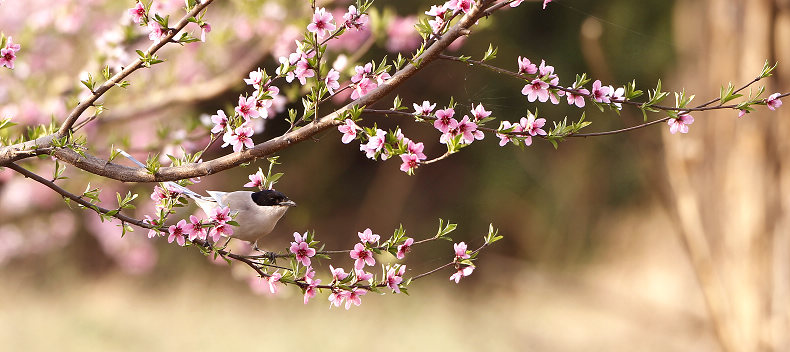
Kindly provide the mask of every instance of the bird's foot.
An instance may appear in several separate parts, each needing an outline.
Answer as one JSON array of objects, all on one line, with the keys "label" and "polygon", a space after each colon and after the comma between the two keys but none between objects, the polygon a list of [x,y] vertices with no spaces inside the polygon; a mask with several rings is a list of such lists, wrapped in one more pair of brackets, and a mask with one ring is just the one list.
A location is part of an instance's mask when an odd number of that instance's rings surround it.
[{"label": "bird's foot", "polygon": [[276,262],[275,261],[276,257],[274,252],[267,251],[260,249],[257,245],[257,241],[253,243],[253,250],[254,250],[263,254],[261,255],[272,263]]}]

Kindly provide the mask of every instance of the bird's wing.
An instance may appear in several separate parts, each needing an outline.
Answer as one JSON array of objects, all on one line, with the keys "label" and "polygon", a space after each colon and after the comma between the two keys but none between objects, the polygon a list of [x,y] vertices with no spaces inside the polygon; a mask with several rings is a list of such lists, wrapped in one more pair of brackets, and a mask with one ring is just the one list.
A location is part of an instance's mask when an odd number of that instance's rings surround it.
[{"label": "bird's wing", "polygon": [[164,183],[166,184],[165,185],[172,190],[178,191],[178,192],[186,195],[194,199],[211,200],[210,198],[206,197],[195,192],[189,189],[174,182],[169,181]]},{"label": "bird's wing", "polygon": [[215,202],[222,206],[228,206],[224,203],[224,199],[227,194],[227,192],[215,191],[207,191],[208,194],[212,197]]},{"label": "bird's wing", "polygon": [[[203,204],[208,203],[215,202],[221,204],[221,199],[206,197],[195,192],[190,190],[189,189],[174,182],[169,181],[164,183],[169,189],[174,190],[198,201],[200,206],[205,209]],[[148,167],[136,159],[126,152],[120,149],[116,149],[118,152],[134,163],[143,168],[147,168]]]}]

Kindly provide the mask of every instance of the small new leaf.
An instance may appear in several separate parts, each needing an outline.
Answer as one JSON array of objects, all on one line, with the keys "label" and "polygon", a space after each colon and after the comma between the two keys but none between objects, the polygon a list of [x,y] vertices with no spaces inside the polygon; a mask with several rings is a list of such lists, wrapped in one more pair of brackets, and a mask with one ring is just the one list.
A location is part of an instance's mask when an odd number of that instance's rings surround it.
[{"label": "small new leaf", "polygon": [[489,44],[489,46],[483,57],[481,61],[487,61],[496,58],[498,50],[499,49],[491,46],[493,45]]}]

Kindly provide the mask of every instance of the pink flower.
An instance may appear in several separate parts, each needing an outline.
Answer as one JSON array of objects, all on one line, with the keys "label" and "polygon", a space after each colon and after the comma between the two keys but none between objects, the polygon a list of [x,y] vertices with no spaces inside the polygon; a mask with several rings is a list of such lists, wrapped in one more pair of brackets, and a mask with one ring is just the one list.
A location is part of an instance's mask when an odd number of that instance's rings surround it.
[{"label": "pink flower", "polygon": [[211,32],[212,28],[210,24],[208,23],[202,23],[204,24],[200,25],[201,30],[201,34],[200,38],[201,42],[205,42],[207,33]]},{"label": "pink flower", "polygon": [[357,288],[356,287],[351,289],[348,296],[346,300],[345,309],[349,309],[352,303],[358,307],[361,303],[361,296],[365,295],[367,292],[365,289]]},{"label": "pink flower", "polygon": [[400,157],[402,159],[402,163],[400,166],[400,170],[407,173],[411,176],[413,174],[415,169],[419,166],[419,161],[417,156],[413,154],[401,154]]},{"label": "pink flower", "polygon": [[220,224],[223,224],[227,222],[232,220],[231,216],[229,216],[230,211],[229,207],[218,206],[212,209],[208,214],[211,220],[216,222]]},{"label": "pink flower", "polygon": [[380,236],[376,234],[373,234],[371,229],[369,228],[368,228],[362,232],[358,232],[358,236],[360,239],[362,244],[363,243],[370,243],[372,244],[377,242],[380,240]]},{"label": "pink flower", "polygon": [[355,84],[355,87],[351,95],[351,100],[355,100],[365,95],[370,91],[376,88],[377,84],[372,80],[366,77],[365,77]]},{"label": "pink flower", "polygon": [[781,93],[774,93],[767,98],[765,102],[768,108],[773,111],[781,106],[782,106],[782,102],[779,97]]},{"label": "pink flower", "polygon": [[337,28],[333,22],[333,18],[331,14],[326,12],[324,8],[318,8],[313,16],[312,22],[307,26],[307,30],[313,33],[318,34],[320,38],[325,35],[326,32],[330,32],[335,30]]},{"label": "pink flower", "polygon": [[333,289],[332,293],[329,295],[328,299],[330,302],[330,309],[333,304],[336,307],[340,307],[344,300],[348,298],[350,295],[350,291],[339,289]]},{"label": "pink flower", "polygon": [[513,0],[512,2],[511,0],[510,7],[514,8],[520,5],[524,0]]},{"label": "pink flower", "polygon": [[422,142],[416,143],[412,142],[414,141],[409,140],[408,143],[407,150],[409,154],[412,154],[416,156],[418,160],[423,160],[427,159],[426,155],[423,152],[424,148],[424,144]]},{"label": "pink flower", "polygon": [[426,100],[427,101],[423,101],[422,105],[419,105],[415,103],[413,105],[415,112],[416,115],[421,115],[426,116],[430,114],[436,106],[436,103],[432,104],[430,104],[430,102]]},{"label": "pink flower", "polygon": [[234,152],[238,152],[245,148],[250,148],[254,147],[254,143],[251,137],[254,133],[253,129],[244,125],[238,127],[233,131],[227,131],[223,136],[224,145],[223,143],[222,148],[228,145],[232,145]]},{"label": "pink flower", "polygon": [[436,17],[443,18],[445,15],[447,11],[447,4],[444,4],[439,6],[433,5],[431,7],[428,12],[427,10],[425,13],[426,15]]},{"label": "pink flower", "polygon": [[546,65],[545,60],[542,60],[540,65],[538,69],[538,77],[541,78],[548,77],[549,79],[548,80],[553,84],[557,84],[558,82],[558,78],[554,73],[554,67],[550,65]]},{"label": "pink flower", "polygon": [[256,118],[260,116],[258,111],[256,107],[256,101],[255,97],[250,96],[245,99],[242,95],[239,98],[238,106],[235,107],[235,111],[246,120],[252,118]]},{"label": "pink flower", "polygon": [[256,173],[249,175],[250,182],[246,183],[243,187],[248,187],[259,188],[264,185],[263,184],[264,176],[261,169],[259,169]]},{"label": "pink flower", "polygon": [[465,115],[463,119],[459,122],[456,128],[458,134],[462,135],[462,142],[466,144],[471,144],[475,140],[482,140],[484,137],[484,133],[477,129],[477,124],[470,122],[469,117]]},{"label": "pink flower", "polygon": [[470,258],[469,254],[467,254],[467,246],[464,241],[459,243],[455,243],[454,246],[454,250],[456,258],[457,259],[466,259]]},{"label": "pink flower", "polygon": [[363,269],[365,265],[371,266],[375,265],[375,261],[372,251],[365,248],[364,244],[358,242],[350,253],[350,257],[355,260],[355,269],[359,270]]},{"label": "pink flower", "polygon": [[299,232],[294,232],[293,236],[295,241],[295,242],[299,243],[300,242],[304,242],[307,240],[308,234],[306,231],[303,235],[298,233]]},{"label": "pink flower", "polygon": [[[523,130],[520,124],[516,123],[517,124],[512,124],[508,121],[503,121],[500,126],[499,130],[506,131],[513,128],[511,132],[522,132]],[[499,146],[503,146],[512,141],[512,135],[508,134],[497,133],[496,135],[500,138]],[[531,137],[530,139],[530,145],[531,143]]]},{"label": "pink flower", "polygon": [[211,237],[213,242],[218,242],[222,235],[228,236],[232,235],[233,231],[232,226],[226,223],[218,223],[211,228],[208,234],[209,237]]},{"label": "pink flower", "polygon": [[308,286],[305,290],[304,297],[304,304],[307,304],[309,300],[315,296],[317,292],[317,286],[320,285],[321,281],[320,279],[313,279],[310,277],[308,277],[304,280],[307,282]]},{"label": "pink flower", "polygon": [[300,84],[305,85],[306,83],[306,78],[315,77],[315,72],[310,65],[306,58],[302,58],[296,63],[296,67],[293,72],[296,77],[300,82]]},{"label": "pink flower", "polygon": [[186,221],[183,219],[176,224],[170,226],[168,230],[169,232],[168,243],[172,243],[176,239],[177,244],[181,246],[185,245],[185,239],[184,235],[186,226]]},{"label": "pink flower", "polygon": [[345,144],[349,143],[355,139],[357,134],[357,130],[360,129],[358,125],[356,125],[352,119],[346,119],[344,125],[338,126],[338,130],[343,134],[341,141]]},{"label": "pink flower", "polygon": [[443,133],[447,133],[451,130],[455,129],[458,124],[457,120],[453,119],[454,114],[454,110],[451,108],[441,110],[437,110],[435,114],[437,119],[434,123],[434,127]]},{"label": "pink flower", "polygon": [[295,254],[297,261],[302,263],[302,265],[306,266],[310,266],[311,262],[310,256],[311,257],[315,256],[316,252],[315,248],[310,248],[307,242],[291,242],[290,251],[291,253]]},{"label": "pink flower", "polygon": [[397,251],[396,258],[400,260],[402,260],[409,251],[414,242],[413,238],[407,238],[405,242],[397,247]]},{"label": "pink flower", "polygon": [[609,86],[608,86],[610,93],[610,99],[611,103],[615,105],[619,111],[620,110],[622,109],[622,101],[624,101],[624,95],[625,91],[623,87],[618,87],[620,88],[614,89],[611,85]]},{"label": "pink flower", "polygon": [[471,275],[474,270],[475,266],[467,266],[463,268],[459,268],[457,272],[450,276],[450,280],[456,282],[454,283],[459,283],[460,279],[467,276]]},{"label": "pink flower", "polygon": [[162,28],[160,24],[154,21],[150,21],[148,24],[148,28],[150,32],[149,35],[149,39],[155,42],[159,42],[160,41],[167,36],[167,32]]},{"label": "pink flower", "polygon": [[347,278],[349,274],[345,272],[343,268],[334,268],[331,264],[330,266],[330,270],[332,274],[333,278],[333,281],[341,281]]},{"label": "pink flower", "polygon": [[20,44],[14,44],[11,36],[10,35],[7,39],[5,48],[8,49],[12,50],[15,52],[16,52],[20,51],[21,47]]},{"label": "pink flower", "polygon": [[351,79],[352,83],[356,83],[360,81],[365,77],[372,74],[372,63],[367,63],[363,66],[358,66],[360,65],[355,66],[355,73],[352,77]]},{"label": "pink flower", "polygon": [[748,113],[748,111],[744,109],[740,109],[738,114],[738,118],[741,118]]},{"label": "pink flower", "polygon": [[543,9],[545,9],[548,3],[552,2],[554,0],[544,0],[543,3]]},{"label": "pink flower", "polygon": [[145,8],[141,2],[137,2],[135,7],[128,10],[128,14],[130,15],[133,22],[139,24],[143,21],[144,16],[146,16]]},{"label": "pink flower", "polygon": [[360,269],[355,269],[356,281],[359,282],[368,281],[373,278],[373,274]]},{"label": "pink flower", "polygon": [[[158,226],[158,220],[153,218],[148,215],[145,215],[145,220],[144,218],[143,223],[156,226],[157,224]],[[149,229],[148,236],[149,239],[155,237],[159,235],[159,231],[155,229]]]},{"label": "pink flower", "polygon": [[527,96],[529,101],[533,103],[536,99],[542,102],[546,102],[549,98],[549,84],[539,79],[534,79],[533,81],[523,87],[522,94]]},{"label": "pink flower", "polygon": [[[245,79],[244,80],[245,83],[254,87],[259,88],[262,82],[263,73],[261,69],[259,67],[258,69],[249,73],[249,78]],[[240,106],[241,104],[241,98],[240,100]]]},{"label": "pink flower", "polygon": [[546,122],[545,118],[536,118],[533,114],[529,113],[527,118],[522,117],[520,121],[521,126],[523,131],[527,132],[532,136],[540,135],[544,136],[548,133],[542,129]]},{"label": "pink flower", "polygon": [[[529,60],[528,58],[519,56],[517,60],[519,68],[519,73],[523,74],[525,73],[529,74],[533,74],[537,73],[538,69],[536,65]],[[515,7],[512,2],[510,6]],[[519,3],[522,1],[524,0],[520,0]],[[516,6],[518,5],[517,3]]]},{"label": "pink flower", "polygon": [[350,5],[348,11],[343,16],[345,26],[350,29],[353,28],[357,30],[360,30],[364,24],[366,15],[360,14],[357,9],[354,5]]},{"label": "pink flower", "polygon": [[0,67],[5,66],[9,68],[9,69],[13,69],[14,67],[14,61],[16,58],[15,51],[11,49],[7,48],[3,48],[1,49],[0,50]]},{"label": "pink flower", "polygon": [[567,100],[569,105],[575,105],[580,108],[584,107],[586,103],[585,96],[590,94],[588,90],[587,89],[581,88],[582,89],[577,89],[578,95],[573,93],[567,93]]},{"label": "pink flower", "polygon": [[378,128],[375,136],[370,136],[369,141],[365,144],[360,146],[360,150],[365,152],[367,157],[373,159],[375,158],[376,153],[382,150],[386,141],[386,132]]},{"label": "pink flower", "polygon": [[268,283],[270,292],[273,294],[277,294],[278,288],[278,283],[281,278],[282,278],[282,274],[278,272],[274,272],[266,279]]},{"label": "pink flower", "polygon": [[477,107],[473,107],[471,113],[476,121],[478,121],[488,117],[492,114],[492,111],[488,111],[481,105],[483,104],[478,104]]},{"label": "pink flower", "polygon": [[464,13],[468,13],[471,9],[473,4],[473,0],[450,0],[447,4],[447,8],[451,10],[458,11],[463,11]]},{"label": "pink flower", "polygon": [[682,114],[677,118],[672,118],[667,121],[670,128],[670,134],[674,134],[678,132],[683,133],[688,133],[688,126],[694,122],[694,118],[690,115],[686,114]]},{"label": "pink flower", "polygon": [[592,90],[591,95],[593,99],[597,102],[604,103],[610,103],[611,101],[609,96],[611,92],[609,88],[610,87],[602,86],[600,80],[596,80],[592,86]]},{"label": "pink flower", "polygon": [[330,70],[327,74],[325,81],[327,88],[328,91],[330,95],[334,93],[336,89],[339,89],[340,85],[338,81],[338,80],[340,76],[339,72],[334,69],[330,69]]},{"label": "pink flower", "polygon": [[228,118],[223,110],[218,110],[216,115],[211,115],[211,121],[215,124],[211,131],[212,135],[218,133],[225,131],[228,122]]},{"label": "pink flower", "polygon": [[402,276],[405,271],[405,266],[400,266],[400,270],[396,270],[396,267],[390,267],[387,271],[387,275],[386,280],[387,286],[397,293],[401,293],[399,287],[403,280]]},{"label": "pink flower", "polygon": [[184,229],[184,233],[188,234],[188,238],[191,242],[197,238],[203,240],[205,240],[207,236],[206,230],[203,228],[201,220],[194,215],[190,215],[190,223],[186,225]]}]

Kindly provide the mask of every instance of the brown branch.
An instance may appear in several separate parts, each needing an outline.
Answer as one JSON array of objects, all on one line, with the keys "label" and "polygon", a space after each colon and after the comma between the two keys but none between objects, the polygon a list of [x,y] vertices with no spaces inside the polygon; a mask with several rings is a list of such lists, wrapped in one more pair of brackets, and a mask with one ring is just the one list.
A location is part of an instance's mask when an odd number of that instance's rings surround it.
[{"label": "brown branch", "polygon": [[229,70],[202,82],[185,86],[177,86],[155,95],[147,93],[144,98],[104,112],[98,122],[100,124],[122,121],[151,114],[167,108],[171,108],[175,105],[182,105],[198,103],[212,99],[226,92],[236,84],[241,81],[240,77],[254,68],[257,63],[269,52],[269,48],[254,46],[249,54],[234,62],[233,69]]},{"label": "brown branch", "polygon": [[[498,73],[513,77],[522,80],[530,81],[536,78],[497,67],[478,60],[468,59],[463,59],[459,57],[450,56],[441,54],[439,58],[445,60],[480,66]],[[657,105],[649,105],[648,107],[666,111],[676,111],[680,114],[695,111],[703,111],[725,109],[735,109],[738,105],[718,105],[711,107],[708,106],[720,100],[720,98],[715,98],[707,102],[694,107],[676,107]],[[575,89],[552,84],[548,83],[550,88],[559,90],[576,95],[592,98],[592,93],[582,93]],[[644,104],[643,103],[625,99],[612,100],[612,103],[620,103],[640,107]],[[754,79],[737,90],[732,93],[735,94],[757,82],[764,78],[759,76]],[[784,93],[780,97],[790,95],[790,93]],[[667,120],[668,118],[663,119],[663,121]]]},{"label": "brown branch", "polygon": [[[101,176],[126,182],[146,182],[169,181],[209,175],[232,168],[255,159],[265,157],[299,142],[306,140],[327,129],[342,123],[336,118],[353,106],[367,106],[374,103],[392,91],[438,57],[441,52],[460,36],[466,34],[480,17],[482,11],[477,7],[463,17],[452,27],[433,45],[425,50],[419,58],[420,66],[411,64],[406,66],[369,93],[334,112],[301,128],[257,145],[253,148],[201,163],[193,163],[175,167],[163,167],[155,175],[142,168],[132,168],[112,163],[89,154],[81,155],[69,149],[56,150],[51,152],[53,156],[86,171]],[[0,166],[27,156],[7,156],[0,151]],[[50,141],[44,147],[51,145]]]},{"label": "brown branch", "polygon": [[[271,275],[262,270],[263,267],[274,267],[279,269],[290,270],[290,269],[275,265],[259,261],[259,259],[263,259],[277,257],[292,257],[294,254],[278,254],[272,253],[268,255],[250,256],[235,254],[225,250],[215,248],[207,242],[198,240],[188,241],[197,246],[205,248],[209,248],[221,256],[229,258],[244,263],[255,271],[262,278],[270,277]],[[72,193],[58,186],[53,182],[43,178],[37,174],[22,167],[14,163],[9,163],[7,167],[49,188],[67,198],[85,207],[100,213],[106,214],[117,209],[107,209],[91,203]],[[142,228],[151,229],[157,229],[155,226],[117,212],[111,216],[120,220],[124,223],[132,224]],[[417,280],[421,278],[437,272],[456,263],[453,261],[415,276],[411,277],[411,281]],[[382,277],[382,283],[372,285],[351,285],[351,286],[369,290],[373,288],[383,288],[388,286],[384,280],[387,278]],[[292,281],[281,281],[285,284],[293,284],[303,288],[309,286],[304,280],[294,280]],[[433,237],[414,242],[412,246],[436,240],[438,237]],[[326,251],[318,252],[319,254],[336,253],[347,253],[351,250],[339,250],[337,251]],[[336,287],[335,285],[319,285],[315,288],[324,289],[332,289]],[[473,252],[478,252],[488,245],[485,244]],[[379,246],[378,249],[385,249],[385,246]]]},{"label": "brown branch", "polygon": [[[139,68],[144,67],[142,59],[138,58],[93,91],[90,97],[83,101],[74,108],[56,132],[36,139],[0,148],[0,166],[5,166],[10,163],[19,160],[44,153],[48,153],[54,139],[61,139],[68,136],[70,131],[81,115],[109,90]],[[152,55],[168,43],[173,42],[173,38],[190,23],[188,20],[210,5],[214,0],[204,0],[179,20],[175,26],[168,29],[168,34],[159,41],[150,45],[145,54]],[[44,148],[44,152],[39,150]]]}]

